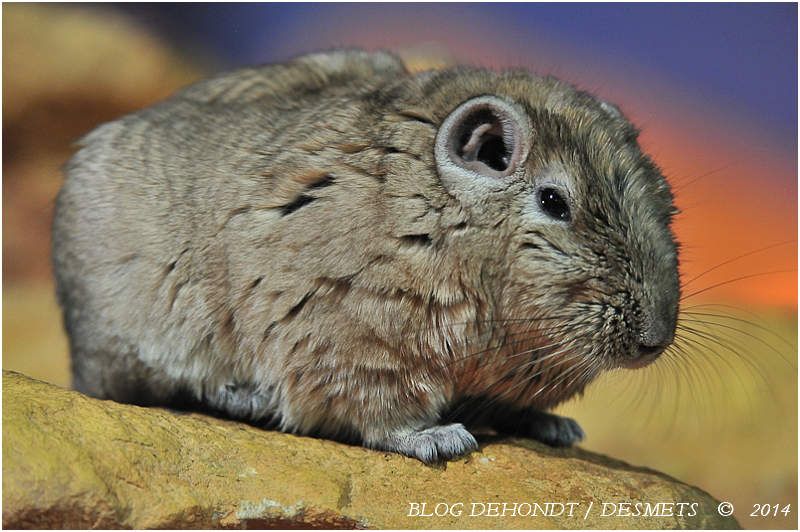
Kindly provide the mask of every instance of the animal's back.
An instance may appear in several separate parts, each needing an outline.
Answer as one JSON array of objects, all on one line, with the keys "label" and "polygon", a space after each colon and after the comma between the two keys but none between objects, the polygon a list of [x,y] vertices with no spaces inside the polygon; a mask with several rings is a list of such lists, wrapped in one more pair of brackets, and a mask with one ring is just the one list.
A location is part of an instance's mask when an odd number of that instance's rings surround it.
[{"label": "animal's back", "polygon": [[[70,339],[74,387],[91,395],[147,404],[172,401],[181,390],[175,383],[200,383],[213,389],[216,374],[230,376],[238,360],[224,355],[225,345],[234,342],[232,325],[224,323],[228,305],[238,296],[230,281],[231,269],[224,233],[237,216],[261,211],[261,237],[266,237],[280,217],[272,216],[277,210],[294,208],[305,180],[324,176],[287,175],[299,169],[288,166],[306,151],[309,158],[320,156],[318,150],[331,140],[326,118],[348,127],[361,116],[359,96],[407,73],[392,55],[354,52],[309,55],[287,64],[240,70],[195,84],[162,103],[100,127],[81,141],[81,149],[67,166],[67,178],[57,200],[53,229],[53,256],[58,293]],[[196,398],[205,393],[195,387],[188,392]]]}]

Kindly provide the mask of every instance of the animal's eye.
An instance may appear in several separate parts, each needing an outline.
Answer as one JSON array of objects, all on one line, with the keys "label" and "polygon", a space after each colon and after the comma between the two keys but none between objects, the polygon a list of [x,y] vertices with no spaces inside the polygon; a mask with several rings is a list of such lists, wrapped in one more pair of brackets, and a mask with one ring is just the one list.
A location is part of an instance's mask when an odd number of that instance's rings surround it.
[{"label": "animal's eye", "polygon": [[540,204],[544,212],[553,218],[563,221],[569,221],[571,217],[569,206],[565,199],[559,191],[553,188],[547,188],[540,189],[539,196]]}]

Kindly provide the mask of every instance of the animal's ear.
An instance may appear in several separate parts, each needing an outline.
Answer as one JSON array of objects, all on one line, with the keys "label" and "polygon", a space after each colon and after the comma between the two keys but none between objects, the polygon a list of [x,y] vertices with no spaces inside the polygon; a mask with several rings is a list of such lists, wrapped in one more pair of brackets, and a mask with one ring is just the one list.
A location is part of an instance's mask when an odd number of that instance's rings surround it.
[{"label": "animal's ear", "polygon": [[450,188],[494,188],[505,186],[503,182],[519,170],[529,151],[530,123],[526,113],[513,104],[494,96],[480,96],[464,102],[448,115],[442,124],[436,136],[435,149],[436,164],[444,184]]}]

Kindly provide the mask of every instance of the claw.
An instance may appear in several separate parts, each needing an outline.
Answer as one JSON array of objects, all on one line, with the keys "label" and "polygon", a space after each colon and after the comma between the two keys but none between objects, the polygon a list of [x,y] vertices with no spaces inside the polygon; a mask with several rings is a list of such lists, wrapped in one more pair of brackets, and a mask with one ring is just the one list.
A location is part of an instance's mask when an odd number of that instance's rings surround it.
[{"label": "claw", "polygon": [[478,445],[473,435],[460,422],[447,425],[430,427],[426,429],[400,433],[382,442],[377,442],[370,446],[395,452],[418,459],[427,464],[435,463],[451,459],[468,453],[478,449]]}]

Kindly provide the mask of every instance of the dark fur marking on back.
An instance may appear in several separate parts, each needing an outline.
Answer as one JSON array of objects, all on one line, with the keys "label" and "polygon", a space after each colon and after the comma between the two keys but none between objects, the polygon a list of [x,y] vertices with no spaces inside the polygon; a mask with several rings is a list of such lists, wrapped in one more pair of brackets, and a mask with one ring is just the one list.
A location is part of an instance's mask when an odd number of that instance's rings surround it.
[{"label": "dark fur marking on back", "polygon": [[437,127],[435,123],[431,119],[413,111],[398,111],[397,115],[432,126],[433,128]]},{"label": "dark fur marking on back", "polygon": [[[168,274],[174,270],[178,262],[184,254],[188,252],[188,248],[184,248],[180,253],[175,259],[168,263],[165,274]],[[133,258],[137,258],[139,254],[134,254]]]},{"label": "dark fur marking on back", "polygon": [[334,184],[335,180],[334,176],[330,174],[326,174],[318,181],[309,185],[307,188],[309,190],[324,188]]},{"label": "dark fur marking on back", "polygon": [[422,161],[422,157],[418,154],[405,150],[399,148],[395,146],[382,146],[378,147],[387,155],[392,155],[401,154],[412,158],[418,161]]},{"label": "dark fur marking on back", "polygon": [[413,246],[430,247],[433,243],[433,242],[429,234],[416,234],[412,235],[404,235],[400,237],[401,241],[408,246]]},{"label": "dark fur marking on back", "polygon": [[[300,195],[291,202],[285,205],[280,208],[282,216],[286,216],[311,203],[319,198],[305,193]],[[311,183],[306,186],[306,190],[311,191],[311,190],[320,189],[333,185],[335,181],[335,177],[330,174],[324,174],[318,181]]]},{"label": "dark fur marking on back", "polygon": [[317,198],[304,194],[302,194],[290,203],[283,206],[280,208],[282,216],[286,216],[296,211],[302,207],[316,200]]},{"label": "dark fur marking on back", "polygon": [[286,314],[285,318],[292,318],[296,316],[303,308],[310,298],[313,293],[306,293],[301,300],[290,309]]},{"label": "dark fur marking on back", "polygon": [[180,292],[184,286],[188,283],[187,279],[176,284],[172,290],[170,296],[169,311],[171,312],[173,309]]}]

